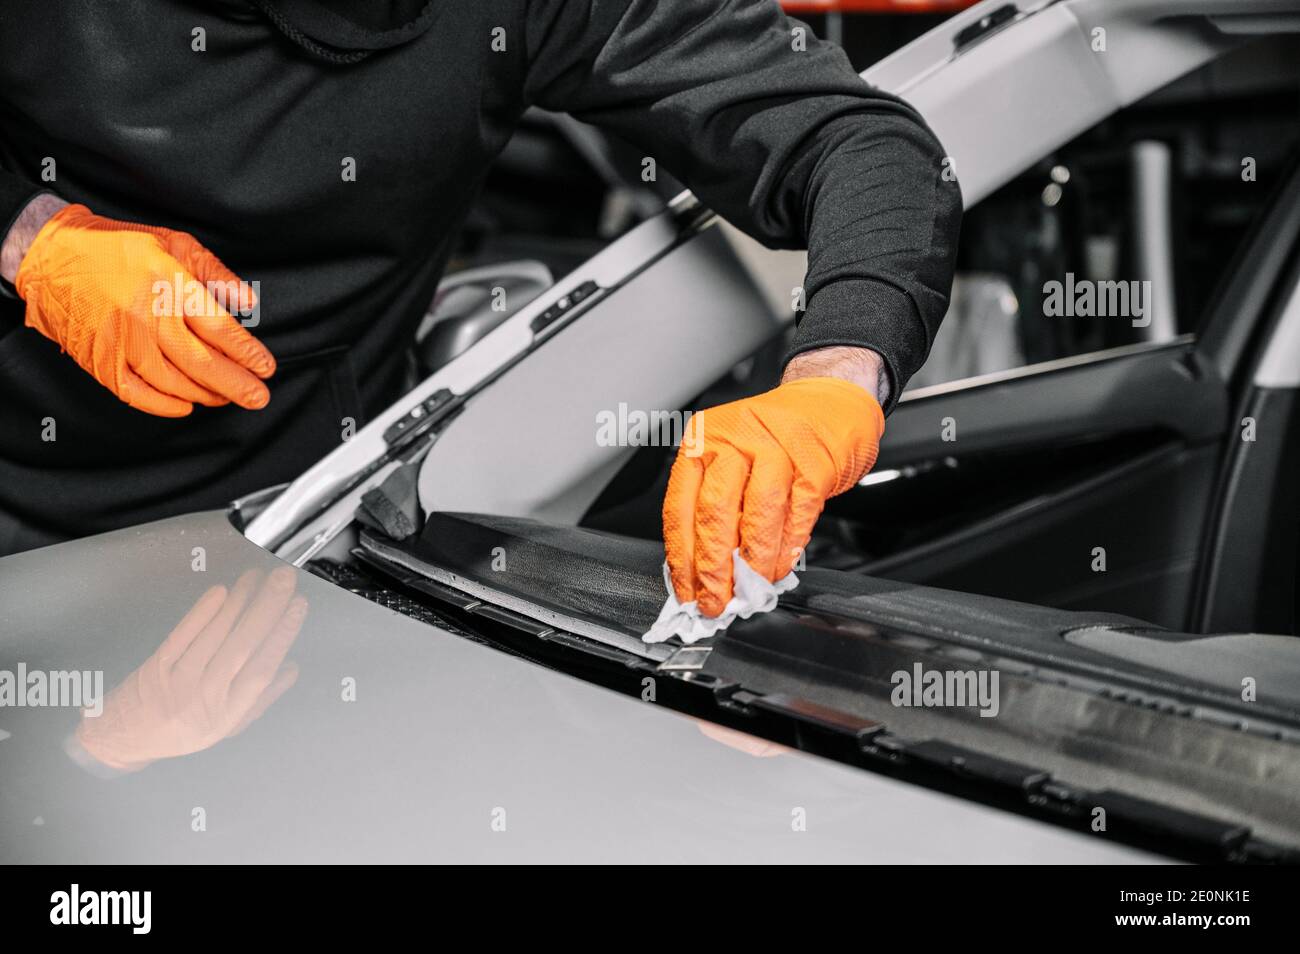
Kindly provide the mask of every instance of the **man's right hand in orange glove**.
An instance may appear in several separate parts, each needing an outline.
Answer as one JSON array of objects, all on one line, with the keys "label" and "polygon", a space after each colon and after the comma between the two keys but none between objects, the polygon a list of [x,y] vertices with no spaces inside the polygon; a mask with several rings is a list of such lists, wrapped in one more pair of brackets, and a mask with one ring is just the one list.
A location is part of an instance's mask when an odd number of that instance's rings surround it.
[{"label": "man's right hand in orange glove", "polygon": [[[217,282],[225,289],[239,288],[238,310],[247,312],[257,304],[251,288],[242,282],[192,236],[165,228],[140,225],[97,216],[83,205],[64,205],[44,222],[21,255],[13,285],[26,304],[25,323],[61,346],[80,366],[127,404],[151,414],[175,418],[190,414],[194,403],[217,406],[232,402],[249,410],[265,407],[271,395],[262,380],[275,372],[275,358],[214,298],[205,295],[202,308],[190,308],[192,281],[207,289]],[[14,231],[21,232],[23,217],[49,196],[34,199],[5,240],[5,257],[14,258]],[[184,295],[161,298],[155,288],[184,289]]]},{"label": "man's right hand in orange glove", "polygon": [[766,393],[703,411],[690,418],[690,442],[684,439],[672,469],[663,507],[664,546],[673,587],[680,604],[695,601],[704,617],[720,616],[734,593],[732,552],[737,549],[748,566],[772,583],[787,575],[806,544],[827,499],[852,487],[873,467],[884,427],[883,412],[876,396],[886,397],[887,380],[882,359],[867,349],[835,346],[796,356],[788,365],[780,386]]}]

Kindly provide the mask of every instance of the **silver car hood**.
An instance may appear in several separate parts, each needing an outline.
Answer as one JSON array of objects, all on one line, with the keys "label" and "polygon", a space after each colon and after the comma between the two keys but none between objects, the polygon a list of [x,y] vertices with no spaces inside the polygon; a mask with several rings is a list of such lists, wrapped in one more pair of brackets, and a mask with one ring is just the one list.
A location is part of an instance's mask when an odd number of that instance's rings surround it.
[{"label": "silver car hood", "polygon": [[[309,615],[289,655],[299,666],[298,682],[245,730],[193,754],[159,760],[138,772],[111,774],[64,744],[81,717],[77,709],[8,705],[0,709],[0,860],[7,862],[326,862],[332,861],[935,862],[1124,862],[1150,859],[1141,852],[742,736],[721,739],[716,728],[557,673],[390,610],[304,571],[293,570]],[[102,671],[106,691],[146,661],[209,586],[286,565],[244,538],[222,512],[182,517],[0,559],[0,672]]]}]

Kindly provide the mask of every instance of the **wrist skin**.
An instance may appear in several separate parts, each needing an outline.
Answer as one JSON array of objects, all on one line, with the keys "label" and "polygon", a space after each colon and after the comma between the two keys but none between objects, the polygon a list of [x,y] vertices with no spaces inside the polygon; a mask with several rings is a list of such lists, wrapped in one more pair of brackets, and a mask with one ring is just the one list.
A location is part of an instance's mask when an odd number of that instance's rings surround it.
[{"label": "wrist skin", "polygon": [[817,377],[836,377],[858,385],[874,396],[879,404],[883,406],[889,397],[890,383],[885,363],[878,353],[868,348],[848,346],[830,346],[800,353],[789,361],[781,378],[781,384],[804,378]]},{"label": "wrist skin", "polygon": [[13,285],[21,264],[37,234],[50,218],[68,203],[57,196],[46,193],[34,197],[14,221],[0,246],[0,277]]}]

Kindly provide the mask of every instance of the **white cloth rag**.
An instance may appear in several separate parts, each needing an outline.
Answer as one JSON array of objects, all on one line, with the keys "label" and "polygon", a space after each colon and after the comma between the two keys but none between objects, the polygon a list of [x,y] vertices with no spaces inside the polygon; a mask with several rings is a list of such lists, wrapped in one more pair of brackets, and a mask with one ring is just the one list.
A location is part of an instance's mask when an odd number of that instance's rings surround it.
[{"label": "white cloth rag", "polygon": [[655,622],[642,638],[644,642],[650,644],[663,642],[675,636],[680,638],[684,644],[689,645],[727,628],[737,617],[746,619],[757,613],[766,613],[775,608],[780,595],[793,589],[798,585],[798,578],[793,571],[773,584],[750,567],[736,548],[733,552],[734,578],[733,596],[719,616],[714,618],[702,616],[696,600],[682,604],[678,601],[671,579],[668,564],[664,563],[664,578],[668,596],[664,606]]}]

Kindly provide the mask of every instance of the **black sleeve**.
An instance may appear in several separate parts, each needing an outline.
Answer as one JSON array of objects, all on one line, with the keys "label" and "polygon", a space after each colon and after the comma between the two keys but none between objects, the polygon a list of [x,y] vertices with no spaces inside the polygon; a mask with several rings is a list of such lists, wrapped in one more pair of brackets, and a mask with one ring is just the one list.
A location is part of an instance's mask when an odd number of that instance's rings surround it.
[{"label": "black sleeve", "polygon": [[802,24],[785,16],[773,0],[530,0],[526,25],[525,101],[551,110],[568,112],[620,135],[658,160],[715,211],[767,246],[810,250],[805,289],[807,306],[787,357],[826,345],[865,345],[882,353],[892,375],[890,405],[927,356],[932,338],[947,308],[961,211],[958,185],[943,176],[943,149],[918,114],[900,99],[862,82],[839,47],[817,41],[805,26],[802,50],[793,31]]}]

